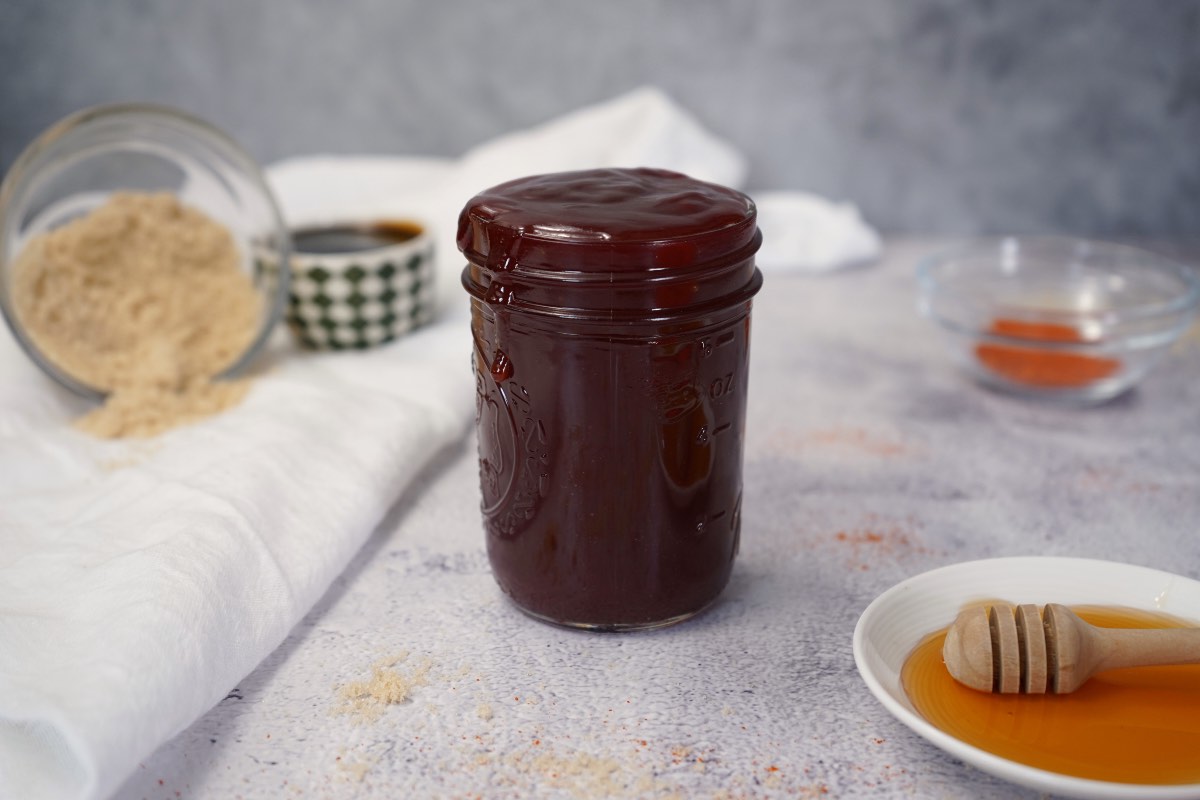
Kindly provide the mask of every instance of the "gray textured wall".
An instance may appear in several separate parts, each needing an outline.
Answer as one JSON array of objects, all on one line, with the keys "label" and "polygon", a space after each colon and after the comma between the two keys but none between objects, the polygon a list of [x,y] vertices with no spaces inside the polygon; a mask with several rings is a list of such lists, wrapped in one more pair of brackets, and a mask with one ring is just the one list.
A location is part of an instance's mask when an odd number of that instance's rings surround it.
[{"label": "gray textured wall", "polygon": [[889,231],[950,232],[1066,231],[1107,236],[1200,236],[1200,3],[1195,0],[744,0],[737,2],[666,0],[345,0],[164,0],[0,0],[0,168],[7,167],[35,133],[70,111],[102,101],[147,100],[182,106],[228,130],[262,160],[315,152],[455,155],[479,141],[644,84],[659,85],[751,157],[751,188],[803,188],[858,202],[872,221]]}]

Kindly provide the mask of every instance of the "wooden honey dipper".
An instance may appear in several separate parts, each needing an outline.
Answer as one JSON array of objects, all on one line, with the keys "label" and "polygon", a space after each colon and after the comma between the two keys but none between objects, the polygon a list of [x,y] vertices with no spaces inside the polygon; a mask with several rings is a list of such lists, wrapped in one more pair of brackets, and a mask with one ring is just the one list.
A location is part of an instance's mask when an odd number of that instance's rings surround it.
[{"label": "wooden honey dipper", "polygon": [[1062,604],[1047,604],[1040,615],[1036,605],[993,604],[963,609],[947,633],[942,656],[952,677],[968,687],[984,692],[1041,694],[1074,692],[1096,672],[1127,667],[1200,663],[1200,628],[1150,629],[1126,629],[1098,628],[1084,621]]}]

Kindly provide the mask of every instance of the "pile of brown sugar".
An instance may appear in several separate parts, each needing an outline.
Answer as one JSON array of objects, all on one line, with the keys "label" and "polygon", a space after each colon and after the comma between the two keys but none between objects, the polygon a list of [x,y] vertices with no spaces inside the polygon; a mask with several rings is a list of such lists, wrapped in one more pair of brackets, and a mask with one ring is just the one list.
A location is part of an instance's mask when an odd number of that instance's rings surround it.
[{"label": "pile of brown sugar", "polygon": [[241,264],[241,253],[227,228],[170,194],[118,193],[86,215],[30,240],[14,261],[13,300],[18,319],[39,350],[68,375],[108,394],[105,405],[76,421],[78,428],[103,438],[146,437],[217,413],[239,403],[248,389],[248,383],[212,380],[245,353],[258,330],[263,303]]},{"label": "pile of brown sugar", "polygon": [[372,666],[372,677],[368,680],[354,681],[343,686],[338,693],[343,704],[334,709],[335,714],[352,714],[360,721],[373,722],[379,718],[387,706],[403,703],[409,700],[414,689],[427,684],[432,662],[426,661],[415,666],[408,675],[403,674],[395,667],[409,658],[406,652],[376,661]]}]

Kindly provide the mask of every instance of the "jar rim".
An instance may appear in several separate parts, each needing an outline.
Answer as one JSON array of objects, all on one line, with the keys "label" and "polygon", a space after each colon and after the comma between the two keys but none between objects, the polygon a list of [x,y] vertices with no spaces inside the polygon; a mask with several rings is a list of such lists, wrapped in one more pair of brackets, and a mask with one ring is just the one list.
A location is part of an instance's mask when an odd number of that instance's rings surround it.
[{"label": "jar rim", "polygon": [[499,272],[514,270],[573,273],[633,273],[704,268],[709,263],[730,258],[757,238],[757,210],[751,198],[739,191],[668,170],[642,167],[579,170],[533,175],[499,184],[481,192],[468,201],[459,216],[457,244],[469,261]]}]

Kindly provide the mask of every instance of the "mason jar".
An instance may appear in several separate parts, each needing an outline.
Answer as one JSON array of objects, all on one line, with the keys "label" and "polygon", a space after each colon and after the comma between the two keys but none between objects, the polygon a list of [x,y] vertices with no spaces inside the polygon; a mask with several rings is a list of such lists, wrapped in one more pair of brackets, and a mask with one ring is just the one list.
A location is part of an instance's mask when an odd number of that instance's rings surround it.
[{"label": "mason jar", "polygon": [[684,620],[710,605],[727,583],[739,545],[751,303],[763,280],[753,258],[761,242],[754,203],[740,192],[659,169],[604,169],[534,176],[491,187],[468,202],[459,218],[458,245],[468,261],[462,279],[471,301],[482,510],[489,557],[498,586],[525,612],[547,622],[582,628],[612,630],[651,628]]}]

